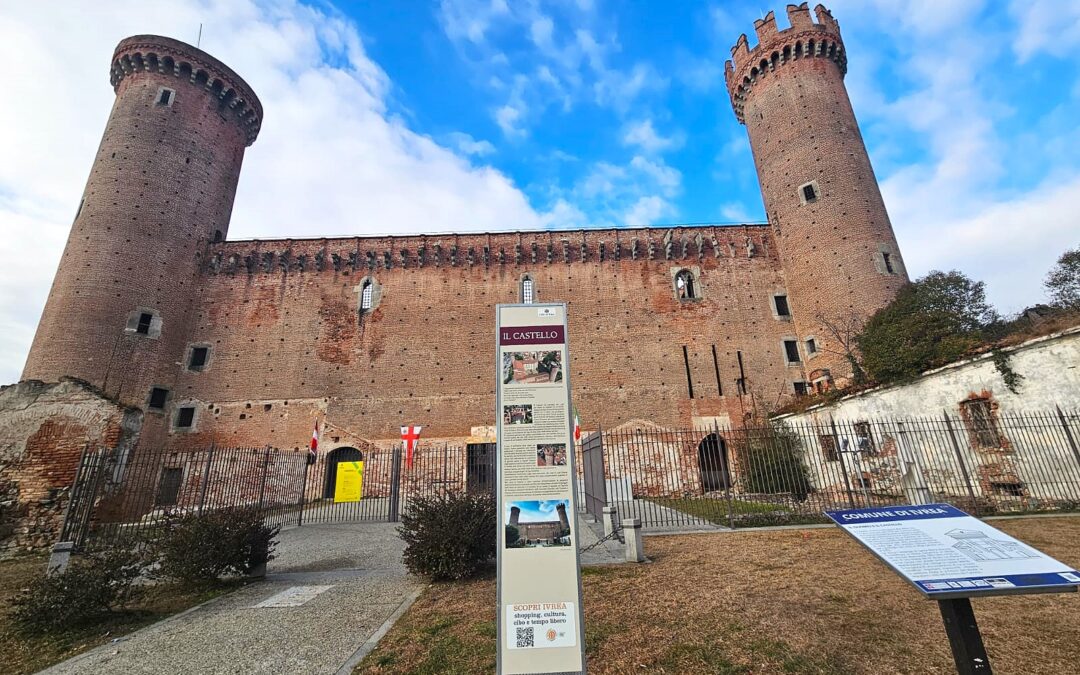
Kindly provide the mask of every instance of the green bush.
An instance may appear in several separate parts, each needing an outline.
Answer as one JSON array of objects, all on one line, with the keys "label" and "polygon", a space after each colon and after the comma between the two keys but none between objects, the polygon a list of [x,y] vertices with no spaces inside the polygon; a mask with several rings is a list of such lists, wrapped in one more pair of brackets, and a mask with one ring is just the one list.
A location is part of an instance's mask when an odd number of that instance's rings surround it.
[{"label": "green bush", "polygon": [[135,596],[133,583],[140,575],[144,562],[140,555],[128,549],[118,549],[110,551],[74,557],[64,572],[35,578],[28,589],[13,600],[12,620],[20,630],[28,633],[49,632],[86,623],[126,605]]},{"label": "green bush", "polygon": [[160,535],[151,544],[152,555],[159,565],[154,575],[191,585],[204,585],[213,583],[226,574],[245,574],[272,559],[279,528],[267,526],[258,510],[241,508],[212,512],[201,515],[187,514],[168,514]]},{"label": "green bush", "polygon": [[767,427],[748,429],[745,437],[739,445],[739,459],[744,491],[750,493],[789,493],[799,502],[805,501],[812,488],[806,467],[803,460],[803,451],[799,435],[781,421],[772,420]]},{"label": "green bush", "polygon": [[434,580],[458,580],[473,576],[496,555],[498,524],[495,498],[489,494],[450,493],[446,495],[418,497],[411,499],[398,531],[406,545],[404,560],[406,567],[415,574],[426,576]]}]

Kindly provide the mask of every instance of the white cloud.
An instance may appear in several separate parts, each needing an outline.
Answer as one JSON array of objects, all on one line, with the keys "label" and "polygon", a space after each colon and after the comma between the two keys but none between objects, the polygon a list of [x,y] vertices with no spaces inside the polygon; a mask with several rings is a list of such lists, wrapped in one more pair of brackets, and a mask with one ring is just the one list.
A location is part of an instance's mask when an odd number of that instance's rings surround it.
[{"label": "white cloud", "polygon": [[467,133],[459,132],[454,132],[448,135],[448,139],[452,145],[458,149],[458,151],[466,155],[484,156],[495,152],[495,148],[493,144],[485,140],[477,140]]},{"label": "white cloud", "polygon": [[685,141],[685,137],[680,131],[668,137],[664,137],[656,132],[651,117],[628,124],[625,128],[622,141],[626,145],[638,146],[646,153],[657,153],[681,147]]},{"label": "white cloud", "polygon": [[640,198],[631,205],[624,214],[623,219],[626,225],[632,227],[640,227],[659,224],[662,219],[676,214],[676,210],[670,202],[658,196],[653,195]]},{"label": "white cloud", "polygon": [[987,282],[988,297],[1002,312],[1011,313],[1046,299],[1041,281],[1061,253],[1080,244],[1080,175],[1046,181],[1036,189],[1012,199],[978,201],[965,198],[964,208],[943,213],[939,208],[940,200],[921,201],[897,195],[897,184],[887,180],[882,189],[890,205],[902,204],[902,208],[891,208],[894,220],[901,219],[910,224],[900,232],[900,246],[912,277],[921,275],[932,269],[960,269],[973,278]]},{"label": "white cloud", "polygon": [[507,137],[519,137],[525,135],[525,131],[517,125],[522,116],[522,112],[520,108],[508,104],[495,109],[494,116],[496,122],[500,128]]},{"label": "white cloud", "polygon": [[[473,165],[463,156],[410,129],[403,119],[389,111],[388,96],[393,86],[382,69],[367,56],[356,28],[342,17],[288,0],[261,5],[249,0],[207,5],[197,0],[179,0],[166,4],[129,1],[92,5],[70,0],[64,3],[5,5],[0,26],[0,59],[24,66],[4,69],[0,83],[6,99],[0,110],[0,214],[8,235],[0,239],[0,254],[8,261],[0,273],[0,321],[6,327],[0,342],[0,381],[17,380],[113,99],[106,66],[118,39],[132,34],[155,33],[193,40],[200,21],[206,25],[202,46],[246,78],[265,106],[265,121],[258,141],[246,152],[229,238],[421,232],[437,219],[439,229],[458,231],[537,227],[574,220],[569,204],[553,214],[538,214],[509,177],[489,167]],[[472,154],[488,150],[483,141],[475,141]],[[465,34],[483,36],[482,29],[465,27]],[[499,3],[487,3],[494,13]]]},{"label": "white cloud", "polygon": [[504,0],[441,0],[439,18],[447,35],[456,39],[464,38],[475,44],[483,43],[493,22],[509,14],[509,8]]},{"label": "white cloud", "polygon": [[673,196],[678,193],[681,186],[681,172],[667,165],[661,160],[650,160],[640,156],[635,156],[631,161],[630,166],[653,179],[661,191],[667,196]]},{"label": "white cloud", "polygon": [[1025,62],[1039,52],[1045,52],[1058,57],[1075,56],[1076,49],[1080,46],[1080,3],[1075,0],[1013,0],[1010,4],[1010,13],[1020,24],[1012,46],[1021,62]]}]

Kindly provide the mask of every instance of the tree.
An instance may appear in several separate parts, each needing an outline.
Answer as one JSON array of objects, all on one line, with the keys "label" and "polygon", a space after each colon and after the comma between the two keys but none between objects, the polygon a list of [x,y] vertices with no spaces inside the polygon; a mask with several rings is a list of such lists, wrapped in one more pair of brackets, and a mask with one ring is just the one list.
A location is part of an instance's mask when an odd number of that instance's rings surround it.
[{"label": "tree", "polygon": [[842,357],[847,361],[851,369],[853,384],[858,385],[864,384],[867,378],[858,353],[857,338],[865,325],[866,321],[864,316],[853,311],[842,315],[827,315],[819,313],[816,318],[831,339],[821,343],[819,347],[822,351]]},{"label": "tree", "polygon": [[863,356],[863,365],[871,378],[880,383],[888,383],[913,378],[925,370],[957,360],[985,341],[984,328],[998,320],[997,314],[986,300],[984,282],[976,282],[957,271],[946,272],[935,271],[901,288],[892,302],[873,315],[857,338],[858,347]]},{"label": "tree", "polygon": [[1049,272],[1044,282],[1044,286],[1053,302],[1057,305],[1067,309],[1080,309],[1080,247],[1067,251],[1061,255],[1056,264]]}]

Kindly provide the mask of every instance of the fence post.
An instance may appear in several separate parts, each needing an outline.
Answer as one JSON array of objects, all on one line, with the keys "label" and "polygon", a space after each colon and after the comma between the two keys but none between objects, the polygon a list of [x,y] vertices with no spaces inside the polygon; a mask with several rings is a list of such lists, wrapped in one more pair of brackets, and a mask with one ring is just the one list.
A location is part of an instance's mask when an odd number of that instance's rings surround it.
[{"label": "fence post", "polygon": [[265,452],[263,468],[263,472],[260,489],[259,504],[259,511],[262,511],[264,503],[264,495],[268,474],[268,470],[270,455],[270,446],[267,444]]},{"label": "fence post", "polygon": [[730,480],[730,463],[727,451],[727,444],[721,440],[718,425],[715,419],[713,421],[713,432],[717,440],[717,444],[720,450],[722,465],[721,469],[725,492],[725,497],[728,509],[728,514],[729,528],[735,530],[732,498]]},{"label": "fence post", "polygon": [[388,517],[388,522],[397,522],[399,515],[400,481],[401,483],[401,448],[395,447],[392,452],[392,466],[390,492],[389,512]]},{"label": "fence post", "polygon": [[834,418],[830,415],[830,422],[833,440],[835,444],[845,486],[849,508],[854,509],[855,507],[850,481],[847,470],[845,459],[845,453],[840,442],[840,439]]},{"label": "fence post", "polygon": [[205,471],[204,472],[198,508],[198,513],[201,518],[203,513],[211,470],[211,467],[215,451],[215,444],[211,443],[208,454]]},{"label": "fence post", "polygon": [[1067,422],[1067,420],[1059,406],[1055,406],[1057,414],[1077,464],[1080,465],[1080,450]]},{"label": "fence post", "polygon": [[[901,464],[899,468],[901,475],[901,484],[909,503],[918,505],[932,503],[931,493],[925,478],[922,467],[908,439],[903,421],[897,420],[896,424],[898,431],[897,435],[899,448],[898,460]],[[913,474],[912,480],[907,478]]]},{"label": "fence post", "polygon": [[298,520],[297,527],[301,527],[303,522],[303,518],[306,495],[306,488],[309,468],[311,464],[308,460],[308,455],[305,455],[303,462],[302,478],[300,487],[300,491],[298,503]]},{"label": "fence post", "polygon": [[980,508],[973,489],[968,471],[963,459],[960,447],[955,435],[947,410],[944,413],[944,419],[953,448],[964,479],[966,488],[973,505],[973,509],[976,516],[980,515]]}]

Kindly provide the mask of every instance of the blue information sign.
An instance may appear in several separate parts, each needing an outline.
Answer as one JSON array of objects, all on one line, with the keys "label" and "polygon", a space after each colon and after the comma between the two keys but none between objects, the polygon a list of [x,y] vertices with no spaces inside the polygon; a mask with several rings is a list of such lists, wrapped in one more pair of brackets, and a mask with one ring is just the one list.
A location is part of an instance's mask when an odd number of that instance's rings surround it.
[{"label": "blue information sign", "polygon": [[936,599],[1009,594],[1076,591],[1080,583],[1079,572],[952,506],[946,504],[908,505],[825,512],[827,516],[923,593]]}]

